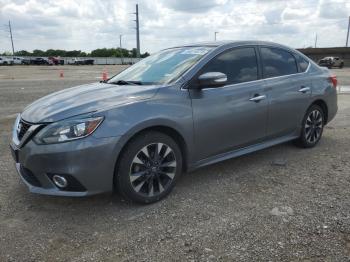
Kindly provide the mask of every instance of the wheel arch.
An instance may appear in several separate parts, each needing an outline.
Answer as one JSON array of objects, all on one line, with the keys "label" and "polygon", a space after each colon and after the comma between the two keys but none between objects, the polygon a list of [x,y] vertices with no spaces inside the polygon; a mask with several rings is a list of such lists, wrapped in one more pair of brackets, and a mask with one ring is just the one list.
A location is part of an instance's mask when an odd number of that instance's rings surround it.
[{"label": "wheel arch", "polygon": [[325,119],[325,123],[329,122],[328,121],[328,108],[327,104],[324,100],[320,99],[316,99],[318,100],[313,101],[311,105],[310,104],[310,108],[312,105],[318,105],[323,110]]},{"label": "wheel arch", "polygon": [[173,139],[179,145],[183,160],[183,168],[182,166],[183,171],[186,171],[188,167],[188,159],[189,153],[188,144],[187,144],[183,134],[182,135],[180,131],[173,127],[167,126],[169,125],[154,125],[148,126],[141,128],[128,132],[128,136],[124,137],[124,141],[123,142],[116,161],[115,164],[114,170],[114,174],[116,174],[119,163],[120,160],[123,153],[127,147],[130,142],[138,136],[142,135],[144,133],[152,131],[155,131],[163,133],[167,135]]}]

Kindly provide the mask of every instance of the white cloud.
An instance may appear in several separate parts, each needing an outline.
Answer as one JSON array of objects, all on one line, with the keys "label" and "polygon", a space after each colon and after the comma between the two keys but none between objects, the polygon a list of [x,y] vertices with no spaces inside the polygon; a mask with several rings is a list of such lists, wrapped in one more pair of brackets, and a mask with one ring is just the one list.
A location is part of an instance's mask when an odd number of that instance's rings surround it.
[{"label": "white cloud", "polygon": [[349,15],[349,10],[346,5],[346,2],[329,2],[323,1],[323,2],[319,7],[319,16],[325,18],[330,18],[330,19],[334,18],[345,17]]},{"label": "white cloud", "polygon": [[[319,46],[344,46],[348,16],[350,12],[350,2],[346,0],[295,0],[287,1],[265,0],[253,0],[247,1],[237,0],[139,0],[141,44],[142,52],[148,51],[153,52],[166,47],[193,42],[213,40],[215,31],[219,31],[218,40],[243,40],[250,39],[269,40],[296,47],[308,46],[313,44],[315,35],[317,32]],[[75,49],[87,51],[98,48],[107,47],[115,47],[119,45],[119,35],[123,33],[123,47],[132,48],[136,45],[134,14],[136,0],[107,0],[103,1],[93,0],[0,0],[0,52],[12,49],[10,41],[3,25],[11,20],[13,27],[13,31],[16,50],[50,49],[48,48],[71,50]]]}]

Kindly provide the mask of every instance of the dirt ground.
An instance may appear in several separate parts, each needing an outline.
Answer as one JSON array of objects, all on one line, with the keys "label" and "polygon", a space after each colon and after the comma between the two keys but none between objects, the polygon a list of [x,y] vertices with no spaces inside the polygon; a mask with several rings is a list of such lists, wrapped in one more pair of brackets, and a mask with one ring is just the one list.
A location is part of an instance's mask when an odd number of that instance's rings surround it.
[{"label": "dirt ground", "polygon": [[[300,149],[288,143],[217,164],[183,175],[173,192],[164,200],[154,204],[145,206],[125,202],[117,194],[107,194],[84,198],[66,198],[30,194],[17,175],[8,147],[14,116],[33,100],[58,90],[83,83],[95,81],[101,76],[104,66],[15,66],[0,68],[0,261],[350,261],[350,94],[338,94],[339,110],[337,116],[325,129],[323,137],[318,146],[312,149]],[[341,85],[350,85],[350,69],[335,70]],[[123,69],[119,66],[106,66],[109,75]],[[61,69],[65,78],[58,77]]]}]

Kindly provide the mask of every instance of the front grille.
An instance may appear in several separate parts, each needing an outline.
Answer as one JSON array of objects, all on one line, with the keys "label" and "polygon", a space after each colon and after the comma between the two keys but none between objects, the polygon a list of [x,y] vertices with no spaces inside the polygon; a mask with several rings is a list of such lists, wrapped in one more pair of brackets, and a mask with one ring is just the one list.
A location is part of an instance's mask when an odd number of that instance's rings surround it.
[{"label": "front grille", "polygon": [[29,129],[32,125],[26,122],[21,119],[18,126],[18,131],[17,135],[19,140],[21,140],[25,134]]},{"label": "front grille", "polygon": [[30,184],[33,186],[40,187],[42,186],[40,182],[36,177],[30,170],[26,168],[21,165],[20,168],[20,173],[23,178]]}]

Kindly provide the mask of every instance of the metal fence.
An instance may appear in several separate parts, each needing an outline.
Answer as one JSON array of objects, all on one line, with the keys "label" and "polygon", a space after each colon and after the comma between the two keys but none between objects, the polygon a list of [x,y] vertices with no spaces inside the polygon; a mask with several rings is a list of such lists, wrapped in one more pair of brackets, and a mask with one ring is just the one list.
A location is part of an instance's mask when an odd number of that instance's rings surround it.
[{"label": "metal fence", "polygon": [[[125,64],[133,64],[141,60],[141,58],[132,58],[124,57],[126,58],[112,57],[60,57],[60,59],[64,60],[64,64],[74,63],[74,59],[80,60],[93,59],[95,65],[106,65]],[[16,56],[14,57],[19,57],[27,59],[33,59],[39,57],[37,56]],[[12,59],[12,56],[1,56],[7,58]],[[43,57],[46,58],[48,57]]]},{"label": "metal fence", "polygon": [[[110,57],[84,57],[82,58],[77,58],[78,60],[83,59],[83,60],[88,59],[92,59],[94,60],[94,64],[99,65],[104,65],[123,64],[133,64],[142,59],[140,58],[128,58]],[[72,63],[75,57],[61,57],[61,59],[65,60],[64,64]]]}]

